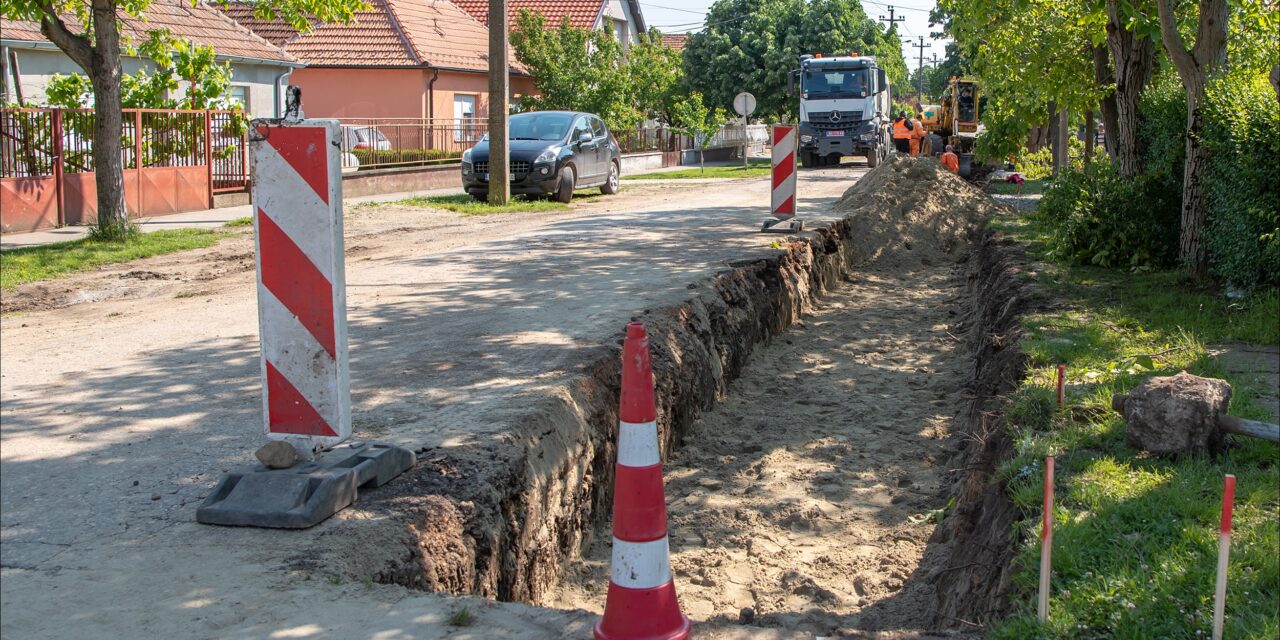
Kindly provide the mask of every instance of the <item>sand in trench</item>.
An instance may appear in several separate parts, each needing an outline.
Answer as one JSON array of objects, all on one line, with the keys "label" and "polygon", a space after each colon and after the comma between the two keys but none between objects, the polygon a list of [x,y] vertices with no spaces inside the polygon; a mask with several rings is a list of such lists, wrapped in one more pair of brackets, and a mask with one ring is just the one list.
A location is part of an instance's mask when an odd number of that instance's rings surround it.
[{"label": "sand in trench", "polygon": [[[971,365],[962,345],[947,330],[961,316],[959,268],[976,220],[990,211],[968,206],[960,215],[923,183],[945,191],[960,189],[948,176],[939,179],[925,162],[902,159],[869,174],[861,188],[894,189],[896,179],[908,197],[897,199],[893,208],[871,207],[851,189],[844,208],[885,233],[868,233],[864,255],[873,257],[799,324],[755,355],[741,378],[731,383],[726,399],[700,419],[665,465],[672,564],[683,609],[704,631],[741,622],[821,634],[858,629],[928,629],[935,596],[927,579],[944,558],[924,556],[935,523],[929,512],[946,506],[946,460],[956,444],[950,439]],[[609,532],[606,522],[581,560],[570,566],[552,605],[601,610],[608,582]],[[892,226],[872,217],[899,215]],[[958,192],[966,202],[973,193]]]}]

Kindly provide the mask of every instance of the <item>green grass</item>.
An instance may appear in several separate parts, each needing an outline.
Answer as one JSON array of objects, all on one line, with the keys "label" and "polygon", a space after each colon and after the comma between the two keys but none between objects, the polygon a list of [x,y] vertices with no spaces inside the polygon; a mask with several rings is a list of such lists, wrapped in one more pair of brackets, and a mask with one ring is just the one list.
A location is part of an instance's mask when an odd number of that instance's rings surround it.
[{"label": "green grass", "polygon": [[[1019,194],[1018,185],[1000,181],[993,181],[987,185],[986,190],[991,193],[1002,194]],[[1042,179],[1040,180],[1025,180],[1021,190],[1021,194],[1041,194],[1045,191],[1048,181]]]},{"label": "green grass", "polygon": [[[1026,318],[1022,347],[1029,357],[1029,374],[1010,398],[1006,416],[1017,453],[1000,467],[1010,497],[1027,517],[1018,526],[1023,541],[1016,564],[1017,612],[993,628],[991,638],[1200,638],[1209,636],[1223,473],[1237,475],[1237,493],[1225,636],[1231,638],[1274,638],[1280,636],[1280,619],[1275,606],[1280,597],[1280,446],[1252,438],[1238,438],[1238,445],[1218,458],[1158,459],[1125,446],[1123,419],[1110,409],[1110,398],[1154,375],[1172,375],[1180,371],[1230,380],[1234,391],[1229,413],[1245,418],[1271,419],[1255,400],[1259,390],[1227,373],[1206,352],[1204,344],[1233,339],[1276,345],[1278,304],[1275,295],[1237,304],[1191,287],[1176,273],[1131,273],[1049,264],[1032,278],[1068,304],[1065,308]],[[1050,621],[1042,626],[1036,621],[1035,608],[1044,455],[1056,455],[1054,567]],[[1039,251],[1042,232],[1022,219],[1003,219],[996,225]],[[1067,409],[1057,407],[1052,387],[1057,362],[1067,365]]]},{"label": "green grass", "polygon": [[227,221],[224,225],[225,227],[234,228],[236,227],[253,226],[253,216],[246,216],[244,217],[237,218]]},{"label": "green grass", "polygon": [[673,179],[720,178],[754,178],[770,175],[771,169],[770,164],[753,162],[750,166],[707,166],[704,172],[697,167],[672,171],[658,172],[623,176],[623,180],[654,179],[662,180]]},{"label": "green grass", "polygon": [[212,246],[224,235],[220,232],[202,229],[176,229],[134,235],[128,242],[108,242],[88,238],[67,242],[8,250],[0,253],[0,288],[8,289],[24,283],[52,278],[73,272],[86,270],[104,264],[117,263],[186,250]]}]

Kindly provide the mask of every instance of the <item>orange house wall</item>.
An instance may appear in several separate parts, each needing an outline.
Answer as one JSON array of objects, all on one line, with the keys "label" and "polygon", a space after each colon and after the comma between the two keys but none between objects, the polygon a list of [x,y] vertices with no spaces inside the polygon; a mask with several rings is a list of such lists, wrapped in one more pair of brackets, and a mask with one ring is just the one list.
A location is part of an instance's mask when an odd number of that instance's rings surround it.
[{"label": "orange house wall", "polygon": [[[429,116],[428,91],[434,71],[421,69],[331,68],[314,67],[295,70],[288,81],[301,87],[304,114],[313,118],[424,118]],[[441,70],[433,88],[434,118],[454,118],[454,94],[477,95],[477,117],[486,117],[488,112],[488,80],[484,74]],[[534,93],[532,79],[514,75],[511,79],[512,96]]]}]

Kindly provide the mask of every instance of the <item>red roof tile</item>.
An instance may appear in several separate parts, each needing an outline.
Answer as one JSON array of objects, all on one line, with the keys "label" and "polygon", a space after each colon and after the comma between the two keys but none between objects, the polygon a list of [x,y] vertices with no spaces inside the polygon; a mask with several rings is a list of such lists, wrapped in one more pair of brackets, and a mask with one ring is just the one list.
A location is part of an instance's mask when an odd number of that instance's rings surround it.
[{"label": "red roof tile", "polygon": [[[597,18],[601,13],[605,0],[508,0],[509,23],[513,25],[522,8],[533,12],[544,14],[549,25],[558,26],[565,16],[569,16],[571,26],[582,29],[590,29],[594,27]],[[487,25],[489,4],[488,0],[453,0],[457,5],[481,23]]]},{"label": "red roof tile", "polygon": [[[351,66],[384,67],[425,66],[481,71],[488,70],[488,30],[448,0],[367,0],[372,9],[356,13],[353,24],[321,23],[303,34],[278,21],[262,21],[253,16],[252,6],[233,2],[227,10],[237,21],[268,39],[280,43],[287,52],[312,66]],[[518,70],[513,57],[509,60],[514,70]]]},{"label": "red roof tile", "polygon": [[662,37],[663,44],[673,49],[678,52],[683,50],[689,34],[664,34]]},{"label": "red roof tile", "polygon": [[[146,10],[142,19],[134,18],[122,12],[120,16],[124,27],[121,32],[139,43],[149,31],[168,29],[175,38],[188,40],[211,47],[220,55],[253,58],[290,63],[297,62],[293,57],[221,13],[202,3],[193,6],[186,0],[155,0]],[[48,42],[40,32],[38,23],[0,18],[0,31],[5,39],[39,42]],[[81,26],[74,16],[64,15],[64,19],[73,30],[82,30]]]}]

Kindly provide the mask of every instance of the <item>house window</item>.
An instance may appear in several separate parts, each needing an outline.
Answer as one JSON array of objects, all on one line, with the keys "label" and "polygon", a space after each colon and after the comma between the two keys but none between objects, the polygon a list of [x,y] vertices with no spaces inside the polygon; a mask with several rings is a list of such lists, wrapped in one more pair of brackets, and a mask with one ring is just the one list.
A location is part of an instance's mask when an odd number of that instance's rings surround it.
[{"label": "house window", "polygon": [[250,112],[249,96],[250,90],[248,86],[240,85],[231,85],[229,98],[230,102],[233,107],[237,105],[245,112]]},{"label": "house window", "polygon": [[454,133],[455,142],[475,139],[475,124],[477,95],[454,94],[454,118],[458,121]]},{"label": "house window", "polygon": [[629,43],[629,26],[627,21],[614,19],[614,31],[616,39],[625,46]]}]

